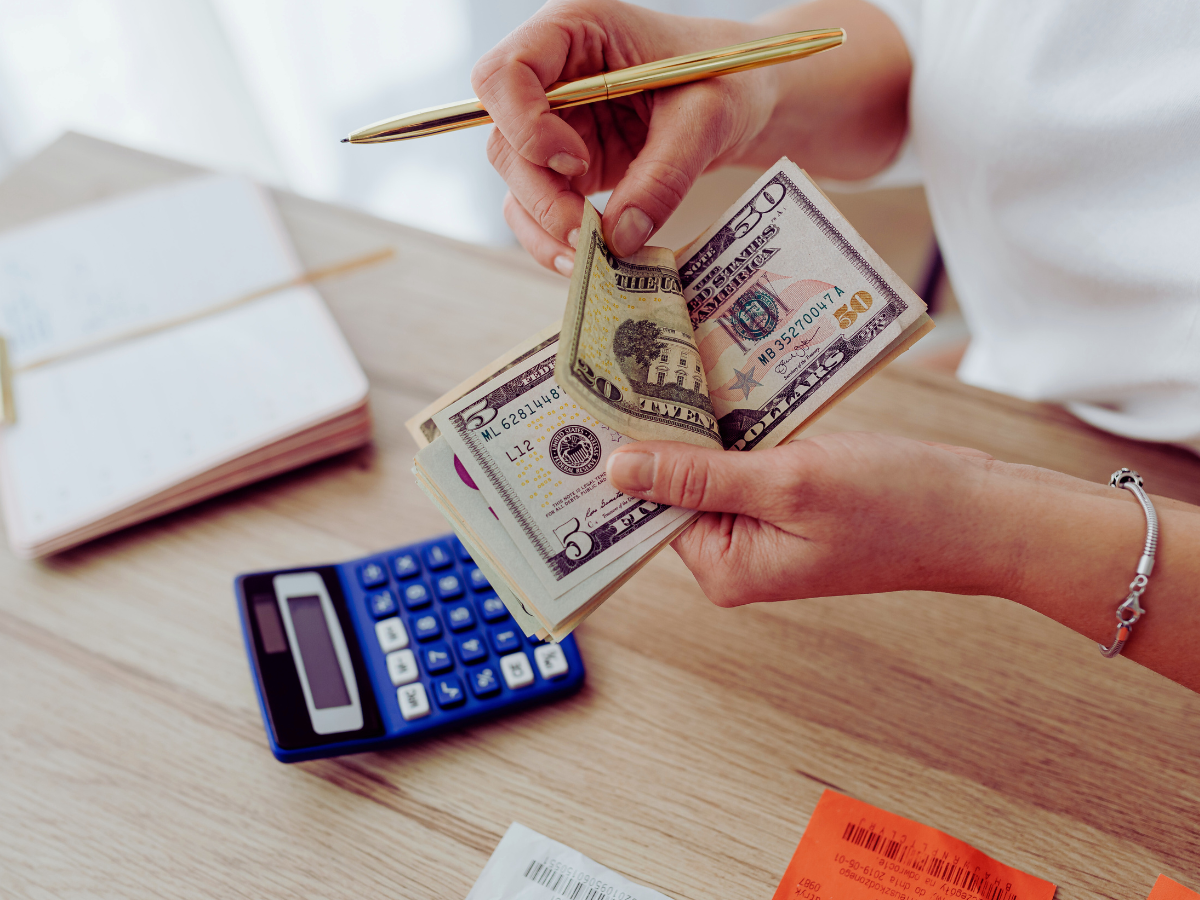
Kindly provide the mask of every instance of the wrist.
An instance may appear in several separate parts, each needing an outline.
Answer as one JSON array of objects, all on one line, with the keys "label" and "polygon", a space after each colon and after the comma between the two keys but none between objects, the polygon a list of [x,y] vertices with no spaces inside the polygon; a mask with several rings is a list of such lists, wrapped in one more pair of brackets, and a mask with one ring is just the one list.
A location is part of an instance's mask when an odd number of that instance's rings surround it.
[{"label": "wrist", "polygon": [[1007,569],[997,575],[997,594],[1048,615],[1097,641],[1110,641],[1115,606],[1123,598],[1136,571],[1146,532],[1144,517],[1135,499],[1123,491],[1097,493],[1090,490],[1074,490],[1014,479],[1007,487],[1009,518],[1020,523],[1010,533]]},{"label": "wrist", "polygon": [[942,538],[943,551],[939,575],[931,589],[957,594],[998,596],[1012,599],[1020,590],[1026,552],[1026,539],[1030,531],[1028,491],[1023,496],[1013,478],[994,468],[977,468],[972,466],[947,488],[957,514],[944,518]]}]

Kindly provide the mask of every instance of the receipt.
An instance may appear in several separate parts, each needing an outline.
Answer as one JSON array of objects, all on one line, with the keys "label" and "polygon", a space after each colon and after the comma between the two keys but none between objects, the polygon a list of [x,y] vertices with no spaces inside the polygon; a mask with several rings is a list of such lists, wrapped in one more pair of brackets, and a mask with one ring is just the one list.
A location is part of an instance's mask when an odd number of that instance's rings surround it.
[{"label": "receipt", "polygon": [[1175,881],[1165,875],[1160,874],[1157,879],[1147,900],[1200,900],[1200,895]]},{"label": "receipt", "polygon": [[517,823],[512,823],[467,896],[465,900],[670,900],[666,895],[632,882],[574,850]]},{"label": "receipt", "polygon": [[1056,885],[994,860],[967,844],[937,830],[826,789],[772,900],[1053,900]]}]

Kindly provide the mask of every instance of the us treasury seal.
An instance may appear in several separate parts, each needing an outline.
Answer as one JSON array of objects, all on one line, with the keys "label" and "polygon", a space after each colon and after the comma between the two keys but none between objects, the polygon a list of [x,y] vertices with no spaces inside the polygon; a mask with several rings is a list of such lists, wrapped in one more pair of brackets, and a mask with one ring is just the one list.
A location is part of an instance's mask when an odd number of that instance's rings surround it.
[{"label": "us treasury seal", "polygon": [[568,425],[561,428],[553,434],[549,442],[548,455],[551,461],[558,469],[566,474],[576,476],[584,475],[596,468],[601,458],[602,452],[601,442],[595,433],[586,427],[578,425]]}]

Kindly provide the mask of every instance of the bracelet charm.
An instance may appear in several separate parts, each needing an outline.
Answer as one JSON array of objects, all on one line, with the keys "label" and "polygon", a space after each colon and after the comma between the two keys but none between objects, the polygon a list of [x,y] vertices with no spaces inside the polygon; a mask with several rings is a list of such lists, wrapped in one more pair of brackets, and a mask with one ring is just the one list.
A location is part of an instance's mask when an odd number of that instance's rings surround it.
[{"label": "bracelet charm", "polygon": [[1159,531],[1156,510],[1143,488],[1143,478],[1135,471],[1125,467],[1112,474],[1109,485],[1128,490],[1138,499],[1146,518],[1147,532],[1143,551],[1127,596],[1116,610],[1117,628],[1115,637],[1111,646],[1098,645],[1103,657],[1112,658],[1120,654],[1131,634],[1133,625],[1146,613],[1139,601],[1148,584],[1154,565]]}]

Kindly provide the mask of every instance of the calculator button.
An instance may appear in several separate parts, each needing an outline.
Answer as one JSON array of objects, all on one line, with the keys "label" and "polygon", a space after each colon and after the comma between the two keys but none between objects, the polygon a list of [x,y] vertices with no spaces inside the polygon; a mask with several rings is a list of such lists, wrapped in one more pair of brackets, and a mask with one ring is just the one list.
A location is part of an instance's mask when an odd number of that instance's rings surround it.
[{"label": "calculator button", "polygon": [[545,679],[553,679],[566,674],[570,670],[565,654],[559,644],[547,643],[537,647],[534,651],[535,661],[540,675]]},{"label": "calculator button", "polygon": [[394,614],[397,610],[397,605],[393,596],[390,590],[383,590],[367,596],[367,604],[373,616],[377,618]]},{"label": "calculator button", "polygon": [[520,633],[513,627],[506,628],[496,628],[491,630],[491,641],[495,651],[499,654],[509,653],[520,648]]},{"label": "calculator button", "polygon": [[432,544],[425,548],[423,555],[428,568],[436,570],[448,567],[454,561],[449,550],[445,544],[439,542]]},{"label": "calculator button", "polygon": [[409,642],[409,637],[401,620],[397,616],[377,622],[374,627],[380,647],[383,652],[387,653],[407,647]]},{"label": "calculator button", "polygon": [[480,569],[474,566],[466,567],[465,572],[467,579],[473,590],[478,591],[486,590],[490,588],[490,584]]},{"label": "calculator button", "polygon": [[465,694],[460,680],[454,675],[450,675],[434,680],[434,692],[439,706],[444,709],[454,707],[463,703],[465,699]]},{"label": "calculator button", "polygon": [[437,674],[451,670],[455,667],[448,648],[444,643],[427,647],[423,651],[426,667],[430,674]]},{"label": "calculator button", "polygon": [[435,613],[431,612],[427,612],[414,618],[412,623],[415,635],[419,641],[429,640],[440,636],[442,632],[442,627],[440,621]]},{"label": "calculator button", "polygon": [[501,658],[499,662],[502,673],[507,686],[511,689],[521,688],[532,684],[534,680],[534,674],[525,652],[517,652]]},{"label": "calculator button", "polygon": [[417,609],[427,605],[431,602],[432,597],[428,589],[424,583],[418,581],[407,585],[403,589],[402,595],[405,607],[409,609]]},{"label": "calculator button", "polygon": [[457,536],[455,536],[452,541],[456,552],[460,560],[464,562],[472,562],[472,557],[469,551]]},{"label": "calculator button", "polygon": [[450,573],[441,576],[436,579],[435,585],[438,597],[442,600],[449,600],[460,596],[464,593],[463,585],[459,577],[456,574]]},{"label": "calculator button", "polygon": [[536,632],[527,636],[528,643],[535,647],[540,646],[545,642],[542,638],[538,637]]},{"label": "calculator button", "polygon": [[500,684],[496,672],[493,667],[489,666],[470,672],[470,678],[471,690],[477,698],[484,698],[494,695],[500,691]]},{"label": "calculator button", "polygon": [[450,629],[457,632],[473,627],[475,623],[475,618],[470,606],[465,603],[445,607],[443,611]]},{"label": "calculator button", "polygon": [[456,642],[459,657],[464,664],[470,664],[482,661],[487,658],[488,652],[483,639],[476,635],[458,638]]},{"label": "calculator button", "polygon": [[419,674],[416,659],[412,650],[404,649],[389,653],[386,657],[387,670],[393,685],[398,686],[410,683],[416,680]]},{"label": "calculator button", "polygon": [[487,623],[495,623],[503,620],[508,616],[508,612],[503,602],[496,596],[484,598],[478,603],[481,616]]},{"label": "calculator button", "polygon": [[387,572],[381,565],[375,562],[371,562],[361,566],[359,570],[359,576],[363,587],[369,589],[382,586],[387,583]]},{"label": "calculator button", "polygon": [[392,559],[392,568],[397,578],[402,579],[412,577],[420,572],[420,565],[415,554],[411,553],[402,553]]},{"label": "calculator button", "polygon": [[412,720],[426,716],[430,713],[429,701],[424,687],[419,681],[402,687],[397,690],[397,697],[402,715],[405,720]]}]

